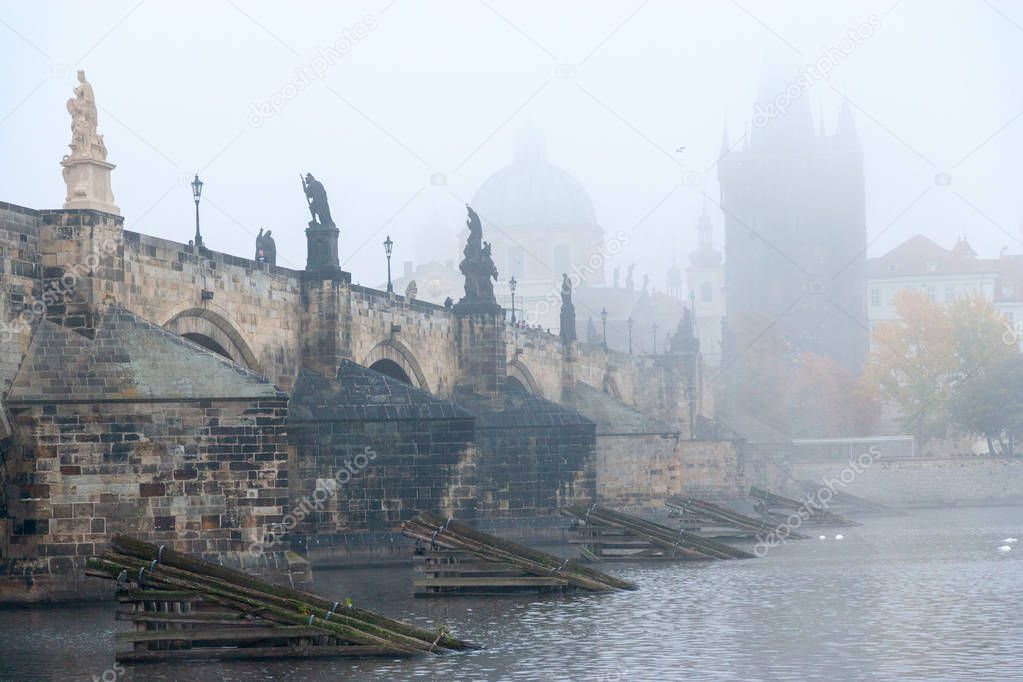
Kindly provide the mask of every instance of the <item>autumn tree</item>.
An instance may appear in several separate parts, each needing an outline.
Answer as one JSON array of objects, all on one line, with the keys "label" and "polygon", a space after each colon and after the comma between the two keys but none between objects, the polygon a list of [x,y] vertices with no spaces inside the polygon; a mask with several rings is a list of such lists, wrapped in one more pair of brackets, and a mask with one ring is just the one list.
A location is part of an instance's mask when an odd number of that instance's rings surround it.
[{"label": "autumn tree", "polygon": [[991,303],[978,296],[959,298],[947,308],[934,302],[923,291],[905,290],[896,295],[894,303],[900,319],[880,323],[873,336],[874,348],[869,359],[867,375],[879,388],[881,397],[897,404],[902,410],[904,427],[912,431],[920,441],[947,436],[951,418],[950,403],[957,388],[982,375],[989,366],[1015,354],[1018,349],[1003,341],[1005,321]]},{"label": "autumn tree", "polygon": [[807,352],[800,356],[792,386],[792,414],[793,434],[802,437],[833,437],[863,435],[872,433],[880,416],[880,402],[870,382],[858,377],[833,359]]},{"label": "autumn tree", "polygon": [[1016,437],[1023,433],[1023,393],[1020,389],[1023,384],[1023,356],[1016,352],[1008,356],[998,353],[995,359],[985,364],[983,369],[966,378],[955,388],[950,406],[950,412],[954,425],[969,433],[981,434],[986,438],[989,452],[1006,455],[1014,455]]},{"label": "autumn tree", "polygon": [[874,346],[868,362],[867,375],[879,388],[881,397],[898,405],[903,415],[903,428],[910,429],[920,442],[945,435],[947,431],[947,405],[950,379],[957,371],[952,322],[947,312],[921,291],[905,290],[897,293],[893,302],[900,319],[879,323],[873,337]]}]

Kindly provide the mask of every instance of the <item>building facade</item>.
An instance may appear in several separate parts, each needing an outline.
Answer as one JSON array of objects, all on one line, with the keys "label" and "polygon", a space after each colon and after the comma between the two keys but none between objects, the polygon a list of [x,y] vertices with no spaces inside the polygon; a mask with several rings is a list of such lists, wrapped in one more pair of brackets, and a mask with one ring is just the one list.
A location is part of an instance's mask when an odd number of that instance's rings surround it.
[{"label": "building facade", "polygon": [[896,294],[907,290],[924,292],[935,302],[947,305],[964,296],[977,295],[990,302],[1005,316],[1007,324],[1014,327],[1023,321],[1023,255],[1003,253],[996,258],[980,258],[964,237],[959,238],[951,249],[944,248],[927,237],[918,234],[880,257],[868,259],[867,297],[870,326],[872,332],[880,322],[896,320],[900,318],[894,304]]}]

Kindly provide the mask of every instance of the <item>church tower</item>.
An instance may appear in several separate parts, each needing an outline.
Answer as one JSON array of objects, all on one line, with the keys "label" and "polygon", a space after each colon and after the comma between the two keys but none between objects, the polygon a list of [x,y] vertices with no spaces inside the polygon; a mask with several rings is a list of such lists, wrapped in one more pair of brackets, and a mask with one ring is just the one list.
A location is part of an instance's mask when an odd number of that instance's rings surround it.
[{"label": "church tower", "polygon": [[700,346],[705,362],[711,366],[719,366],[721,358],[721,322],[725,315],[724,269],[722,265],[722,254],[713,247],[713,226],[705,203],[697,224],[698,248],[690,254],[690,264],[686,270],[686,278],[693,311],[697,337],[700,339]]},{"label": "church tower", "polygon": [[[810,352],[833,358],[854,373],[860,373],[869,346],[865,296],[866,238],[864,180],[862,152],[848,103],[843,105],[834,134],[815,133],[806,92],[794,100],[784,94],[797,75],[796,69],[765,63],[751,134],[746,141],[748,147],[726,153],[717,166],[725,219],[725,284],[728,322],[731,329],[739,317],[751,316],[767,325],[775,323],[793,353]],[[787,101],[786,113],[780,114],[775,107],[783,100]]]}]

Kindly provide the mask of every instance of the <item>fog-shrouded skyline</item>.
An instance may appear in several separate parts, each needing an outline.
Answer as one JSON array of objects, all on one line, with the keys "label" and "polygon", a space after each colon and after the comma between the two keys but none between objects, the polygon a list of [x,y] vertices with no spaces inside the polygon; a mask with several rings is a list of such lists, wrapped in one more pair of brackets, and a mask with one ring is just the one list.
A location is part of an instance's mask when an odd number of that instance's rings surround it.
[{"label": "fog-shrouded skyline", "polygon": [[70,138],[65,101],[71,94],[76,69],[84,69],[97,94],[99,124],[115,169],[112,190],[129,229],[182,242],[192,237],[194,208],[188,184],[196,170],[207,184],[202,205],[203,238],[214,249],[249,257],[259,228],[274,230],[279,264],[300,269],[306,260],[303,230],[308,219],[298,175],[310,171],[325,183],[340,230],[342,266],[363,284],[378,285],[386,276],[381,241],[392,236],[395,261],[456,260],[465,204],[488,177],[512,160],[515,133],[529,124],[545,131],[548,158],[585,186],[606,235],[623,230],[633,236],[619,262],[634,263],[660,289],[673,255],[682,263],[694,247],[700,205],[708,203],[719,249],[724,241],[716,167],[725,127],[732,146],[763,122],[756,108],[765,64],[788,64],[794,71],[788,97],[811,112],[814,129],[833,133],[843,103],[851,108],[864,153],[868,254],[876,256],[920,232],[948,247],[964,232],[981,255],[1023,251],[1020,152],[1023,135],[1023,91],[1014,85],[1023,62],[1023,9],[1003,1],[925,3],[920,0],[833,3],[777,2],[494,3],[471,0],[437,6],[403,0],[335,4],[211,1],[168,4],[147,0],[87,6],[53,1],[0,7],[0,47],[10,75],[0,98],[0,145],[4,160],[0,200],[36,208],[59,208],[65,195],[59,164]]}]

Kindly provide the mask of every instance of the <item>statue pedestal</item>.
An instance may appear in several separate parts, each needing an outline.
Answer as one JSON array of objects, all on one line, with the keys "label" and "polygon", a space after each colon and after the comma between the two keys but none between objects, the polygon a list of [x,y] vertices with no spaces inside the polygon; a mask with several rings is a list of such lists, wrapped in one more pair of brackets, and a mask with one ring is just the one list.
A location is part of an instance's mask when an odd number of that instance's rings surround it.
[{"label": "statue pedestal", "polygon": [[68,189],[63,209],[87,209],[100,211],[115,215],[121,215],[119,207],[115,204],[111,188],[111,171],[117,166],[106,161],[97,159],[67,157],[60,162],[63,167],[63,176]]},{"label": "statue pedestal", "polygon": [[310,221],[306,230],[307,242],[307,258],[306,271],[321,273],[329,273],[340,272],[339,257],[339,229],[334,225],[322,225],[315,221]]}]

